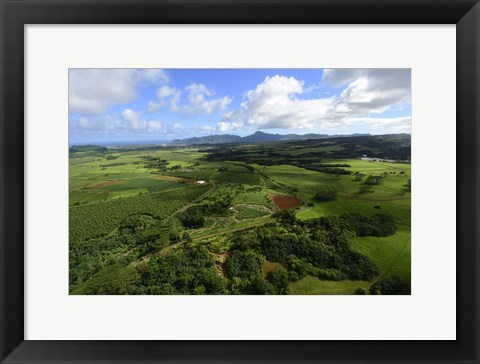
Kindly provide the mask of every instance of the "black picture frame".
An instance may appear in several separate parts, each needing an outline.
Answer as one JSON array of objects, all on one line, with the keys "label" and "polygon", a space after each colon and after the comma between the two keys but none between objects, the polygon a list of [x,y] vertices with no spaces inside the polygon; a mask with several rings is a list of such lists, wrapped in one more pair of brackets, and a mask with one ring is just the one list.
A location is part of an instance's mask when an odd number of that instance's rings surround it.
[{"label": "black picture frame", "polygon": [[[366,363],[371,362],[394,363],[479,363],[479,197],[480,5],[477,0],[279,0],[275,1],[261,0],[139,0],[75,0],[0,0],[1,28],[1,62],[0,135],[1,139],[0,178],[0,255],[1,259],[0,280],[0,362],[5,363],[131,363],[135,362],[186,363],[214,362],[231,363],[300,363],[305,362],[328,363]],[[24,24],[156,24],[160,23],[215,24],[222,23],[285,24],[456,24],[457,101],[457,165],[456,169],[457,187],[457,341],[184,341],[28,341],[24,340],[24,108]]]}]

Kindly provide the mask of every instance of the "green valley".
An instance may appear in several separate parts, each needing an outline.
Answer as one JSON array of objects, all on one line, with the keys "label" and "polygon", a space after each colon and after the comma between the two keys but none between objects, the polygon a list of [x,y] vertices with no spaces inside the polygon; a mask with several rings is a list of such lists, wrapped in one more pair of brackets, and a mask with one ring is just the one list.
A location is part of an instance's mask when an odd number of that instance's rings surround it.
[{"label": "green valley", "polygon": [[346,294],[410,294],[411,268],[411,139],[407,133],[375,136],[367,135],[295,140],[236,142],[200,143],[178,141],[159,145],[131,145],[104,147],[93,145],[71,146],[69,153],[69,234],[70,294],[183,294]]}]

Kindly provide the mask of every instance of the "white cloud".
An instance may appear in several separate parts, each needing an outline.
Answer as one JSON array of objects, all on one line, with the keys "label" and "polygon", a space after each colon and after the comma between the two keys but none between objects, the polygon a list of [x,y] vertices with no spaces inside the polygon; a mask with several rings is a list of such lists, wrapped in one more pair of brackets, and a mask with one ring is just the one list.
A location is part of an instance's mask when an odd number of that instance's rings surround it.
[{"label": "white cloud", "polygon": [[175,124],[165,127],[161,122],[154,120],[142,120],[141,117],[142,113],[134,111],[130,109],[124,109],[119,118],[112,115],[103,115],[97,116],[81,117],[77,120],[70,120],[70,129],[81,134],[95,133],[106,134],[126,135],[133,134],[164,134],[169,132],[174,129],[178,129],[181,125]]},{"label": "white cloud", "polygon": [[162,127],[162,123],[152,120],[149,120],[145,121],[145,127],[144,131],[147,133],[151,134],[152,133],[158,133],[163,131]]},{"label": "white cloud", "polygon": [[257,85],[256,89],[248,91],[245,95],[242,105],[246,120],[246,124],[265,129],[274,128],[297,129],[306,129],[314,127],[314,125],[321,121],[331,103],[331,99],[301,99],[297,96],[304,93],[303,82],[292,77],[286,77],[277,75],[272,77],[266,77],[263,83]]},{"label": "white cloud", "polygon": [[204,134],[221,133],[225,133],[234,130],[239,129],[245,125],[242,123],[229,123],[221,121],[216,124],[215,126],[209,125],[195,126],[186,130],[189,135],[195,135],[199,133]]},{"label": "white cloud", "polygon": [[215,94],[213,90],[208,89],[205,85],[194,83],[184,88],[184,92],[187,94],[186,101],[182,106],[179,105],[181,100],[182,91],[174,87],[171,87],[167,85],[160,87],[157,92],[158,101],[153,100],[149,101],[147,108],[148,112],[155,112],[164,107],[168,107],[171,112],[180,112],[186,115],[196,116],[201,115],[210,115],[217,112],[223,111],[230,103],[233,99],[227,96],[219,98],[212,98]]},{"label": "white cloud", "polygon": [[[270,129],[319,130],[323,127],[331,127],[335,122],[337,126],[358,122],[370,122],[374,125],[380,125],[380,119],[370,118],[372,114],[380,114],[392,108],[409,103],[411,98],[410,83],[410,70],[401,69],[389,70],[350,70],[342,69],[338,70],[325,70],[323,77],[323,83],[337,87],[343,86],[341,93],[334,96],[313,97],[307,93],[312,90],[304,87],[304,82],[293,77],[278,76],[268,77],[254,89],[245,93],[241,108],[226,112],[218,126],[219,130],[225,131],[237,128],[240,123],[259,129]],[[384,118],[394,123],[399,124],[401,120]],[[406,125],[411,123],[402,121],[402,130],[406,129]]]},{"label": "white cloud", "polygon": [[205,125],[200,128],[200,130],[203,132],[214,132],[217,130],[215,129],[217,128],[213,127],[206,125]]},{"label": "white cloud", "polygon": [[392,124],[399,123],[409,124],[411,122],[411,118],[412,117],[409,116],[405,117],[388,118],[374,117],[376,118],[370,117],[355,117],[346,119],[344,122],[345,125],[369,124],[386,125]]},{"label": "white cloud", "polygon": [[167,83],[169,82],[169,78],[167,73],[162,69],[140,69],[142,70],[137,70],[134,75],[141,81],[145,81],[156,84],[163,83]]},{"label": "white cloud", "polygon": [[157,111],[163,107],[169,107],[171,111],[178,111],[179,109],[178,104],[180,100],[181,95],[181,91],[174,87],[170,87],[166,85],[161,87],[157,91],[158,101],[149,101],[148,106],[148,111],[153,112]]},{"label": "white cloud", "polygon": [[346,84],[352,81],[369,71],[368,69],[324,69],[322,79],[323,83],[330,85],[336,88]]},{"label": "white cloud", "polygon": [[244,117],[244,111],[241,109],[235,109],[227,112],[222,115],[222,121],[242,121]]},{"label": "white cloud", "polygon": [[184,88],[188,94],[187,98],[189,103],[183,107],[182,110],[185,114],[194,115],[210,115],[216,112],[225,110],[225,109],[232,100],[233,99],[227,96],[215,99],[207,99],[215,95],[213,91],[208,89],[205,85],[194,83]]},{"label": "white cloud", "polygon": [[356,117],[348,118],[339,123],[338,121],[326,122],[322,125],[325,129],[334,131],[341,127],[357,127],[366,128],[370,131],[377,129],[379,134],[398,133],[411,133],[411,116],[405,117],[395,117],[391,118],[373,117]]},{"label": "white cloud", "polygon": [[373,128],[382,129],[382,133],[411,133],[411,117],[409,116],[407,117],[385,118],[374,118],[370,117],[356,118],[350,118],[344,121],[344,125],[350,125],[361,126],[359,125],[369,126]]},{"label": "white cloud", "polygon": [[193,83],[185,88],[187,94],[188,104],[183,107],[182,110],[184,113],[192,115],[209,115],[216,112],[223,111],[230,103],[234,99],[226,96],[221,98],[211,99],[208,98],[211,97],[215,95],[215,94],[212,90],[208,89],[205,85]]},{"label": "white cloud", "polygon": [[70,120],[70,132],[74,132],[82,134],[94,133],[107,134],[113,134],[117,132],[122,126],[122,121],[118,118],[113,117],[109,115],[103,115],[99,116],[80,117],[79,119]]},{"label": "white cloud", "polygon": [[126,109],[122,112],[122,116],[125,121],[129,124],[129,128],[133,130],[137,130],[139,128],[140,124],[140,118],[141,112],[134,112],[134,111],[130,109]]},{"label": "white cloud", "polygon": [[241,122],[234,122],[230,123],[222,121],[217,124],[217,131],[221,132],[225,132],[238,129],[242,127],[244,124]]},{"label": "white cloud", "polygon": [[213,96],[214,92],[208,89],[205,85],[201,84],[193,83],[186,87],[185,90],[190,93],[189,94],[189,98],[193,104],[195,102],[200,102],[204,100],[204,96]]},{"label": "white cloud", "polygon": [[125,123],[125,128],[129,131],[133,133],[145,133],[149,134],[161,132],[163,127],[161,123],[157,121],[151,120],[140,120],[142,112],[136,112],[130,109],[125,109],[122,113],[122,117]]},{"label": "white cloud", "polygon": [[182,125],[181,123],[175,123],[167,125],[165,132],[165,134],[173,134],[177,132],[181,129]]},{"label": "white cloud", "polygon": [[324,83],[337,88],[343,86],[347,85],[340,95],[332,105],[328,113],[329,119],[336,120],[340,120],[357,115],[362,115],[379,114],[392,108],[393,106],[411,101],[411,78],[409,69],[330,69],[324,71],[323,78]]},{"label": "white cloud", "polygon": [[137,97],[137,88],[143,84],[160,84],[168,82],[168,77],[164,70],[158,69],[145,69],[141,70],[133,69],[69,69],[69,113],[80,113],[86,115],[99,115],[106,112],[108,107],[129,102]]},{"label": "white cloud", "polygon": [[78,122],[78,126],[80,126],[82,128],[88,128],[90,124],[90,122],[87,118],[83,117],[82,117],[80,118],[79,118]]},{"label": "white cloud", "polygon": [[[71,113],[79,113],[71,123],[72,130],[116,134],[177,134],[186,132],[179,123],[165,123],[147,118],[147,112],[155,112],[163,108],[180,114],[187,119],[203,116],[214,115],[204,121],[210,125],[191,127],[187,130],[203,133],[224,133],[239,129],[245,130],[272,129],[320,131],[324,129],[334,129],[364,127],[369,130],[377,128],[383,132],[410,132],[411,122],[410,117],[383,117],[385,111],[398,115],[399,110],[408,108],[411,102],[411,90],[410,69],[333,69],[324,71],[321,85],[308,86],[300,79],[278,75],[267,77],[255,87],[245,92],[240,107],[230,108],[233,98],[228,96],[221,97],[204,84],[193,83],[182,89],[171,86],[166,73],[161,70],[127,70],[81,69],[70,71],[69,96]],[[148,104],[145,113],[126,108],[118,115],[107,114],[110,107],[133,101],[141,88],[148,84],[156,84],[156,96]]]},{"label": "white cloud", "polygon": [[150,102],[149,100],[147,107],[147,111],[151,113],[158,111],[161,108],[167,105],[165,102],[158,102],[151,100]]}]

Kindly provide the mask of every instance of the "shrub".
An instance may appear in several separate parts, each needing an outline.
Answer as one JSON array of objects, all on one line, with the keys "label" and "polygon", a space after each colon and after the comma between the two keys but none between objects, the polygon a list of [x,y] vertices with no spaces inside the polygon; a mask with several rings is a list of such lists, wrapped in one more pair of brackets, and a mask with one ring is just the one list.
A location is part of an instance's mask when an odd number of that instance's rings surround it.
[{"label": "shrub", "polygon": [[277,294],[277,291],[274,285],[265,280],[264,278],[259,275],[258,274],[253,280],[249,288],[250,293],[256,295],[273,295]]},{"label": "shrub", "polygon": [[378,176],[370,176],[362,183],[365,185],[371,185],[371,186],[375,185],[379,185],[381,181],[382,177]]},{"label": "shrub", "polygon": [[379,275],[380,271],[379,267],[371,260],[366,256],[362,254],[355,252],[351,251],[342,255],[340,260],[337,261],[337,268],[343,272],[347,275],[349,279],[356,280],[363,280],[368,281]]},{"label": "shrub", "polygon": [[369,293],[363,288],[357,288],[354,292],[355,295],[366,295]]},{"label": "shrub", "polygon": [[373,216],[366,216],[358,214],[343,214],[340,218],[346,225],[356,233],[356,235],[361,237],[368,236],[372,236],[383,237],[393,235],[396,231],[397,227],[395,222],[392,216],[384,214],[376,214]]},{"label": "shrub", "polygon": [[271,283],[279,294],[287,294],[288,292],[289,276],[287,271],[282,267],[277,267],[276,269],[271,272],[271,278],[270,276]]},{"label": "shrub", "polygon": [[364,185],[359,189],[358,193],[361,194],[373,193],[374,191],[373,187],[369,185]]},{"label": "shrub", "polygon": [[379,281],[374,284],[370,287],[370,294],[383,295],[411,295],[411,285],[410,281],[398,276],[391,276]]},{"label": "shrub", "polygon": [[314,197],[315,200],[321,202],[333,201],[334,200],[337,198],[337,191],[332,189],[325,189],[317,192]]},{"label": "shrub", "polygon": [[220,294],[225,293],[226,282],[214,269],[214,260],[205,247],[197,247],[194,249],[190,249],[175,251],[166,256],[151,260],[148,265],[142,273],[142,281],[143,289],[146,293],[151,292],[155,294]]},{"label": "shrub", "polygon": [[135,231],[143,230],[156,223],[157,221],[153,218],[151,216],[145,215],[134,215],[127,218],[120,224],[119,228],[122,229],[129,229]]},{"label": "shrub", "polygon": [[184,227],[191,229],[199,228],[204,226],[205,220],[202,214],[197,210],[190,208],[185,211],[178,214],[178,219],[180,220]]}]

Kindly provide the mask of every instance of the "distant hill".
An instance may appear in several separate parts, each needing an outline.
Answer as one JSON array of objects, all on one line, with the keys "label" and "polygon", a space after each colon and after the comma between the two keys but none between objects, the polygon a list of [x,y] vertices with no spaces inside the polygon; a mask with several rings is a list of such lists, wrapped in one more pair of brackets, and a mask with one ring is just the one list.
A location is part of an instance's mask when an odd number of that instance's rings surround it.
[{"label": "distant hill", "polygon": [[242,142],[248,142],[246,143],[255,142],[263,142],[276,141],[289,140],[312,139],[321,139],[329,137],[325,134],[305,134],[307,135],[289,134],[284,135],[276,134],[271,134],[260,131],[258,131],[253,134],[242,138]]},{"label": "distant hill", "polygon": [[241,142],[242,137],[235,135],[224,134],[222,135],[212,135],[201,137],[196,137],[184,139],[176,139],[170,142],[172,144],[185,144],[189,145],[196,144],[217,144],[234,143]]},{"label": "distant hill", "polygon": [[260,131],[258,131],[253,134],[248,136],[242,137],[235,135],[224,134],[222,135],[212,135],[201,137],[196,137],[184,139],[177,139],[172,141],[171,144],[191,145],[200,144],[219,144],[242,143],[272,142],[275,141],[301,140],[310,139],[321,139],[343,137],[368,136],[371,134],[361,134],[339,135],[317,134],[311,133],[302,135],[296,134],[288,134],[284,135],[278,134],[271,134]]},{"label": "distant hill", "polygon": [[96,145],[74,145],[69,148],[69,152],[71,153],[80,152],[96,152],[103,153],[108,151],[108,148]]}]

